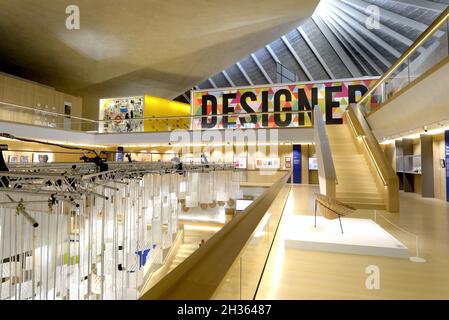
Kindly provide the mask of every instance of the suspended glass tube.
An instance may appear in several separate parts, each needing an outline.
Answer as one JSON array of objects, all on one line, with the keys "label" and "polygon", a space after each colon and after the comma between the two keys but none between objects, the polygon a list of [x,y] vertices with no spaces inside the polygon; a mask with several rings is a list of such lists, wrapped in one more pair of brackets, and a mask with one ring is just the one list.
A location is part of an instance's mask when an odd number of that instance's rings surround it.
[{"label": "suspended glass tube", "polygon": [[[40,178],[30,179],[31,183],[43,182],[42,191],[54,191],[57,197],[50,197],[44,192],[31,195],[12,188],[8,192],[14,202],[9,199],[4,192],[0,192],[0,273],[2,277],[0,289],[0,300],[33,299],[37,300],[120,299],[137,299],[144,283],[145,275],[151,265],[163,265],[164,255],[172,245],[179,231],[178,216],[181,210],[197,208],[204,209],[238,196],[239,187],[230,171],[188,171],[183,174],[176,172],[148,172],[131,177],[111,179],[99,176],[94,180],[80,181],[77,189],[63,178],[56,189],[55,184],[48,185]],[[36,222],[36,227],[26,218],[26,214]]]}]

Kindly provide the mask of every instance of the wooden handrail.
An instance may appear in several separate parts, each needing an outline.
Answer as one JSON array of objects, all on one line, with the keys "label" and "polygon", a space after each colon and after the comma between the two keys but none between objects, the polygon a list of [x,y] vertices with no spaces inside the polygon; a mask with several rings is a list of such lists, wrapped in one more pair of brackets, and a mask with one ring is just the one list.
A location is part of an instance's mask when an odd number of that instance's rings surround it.
[{"label": "wooden handrail", "polygon": [[280,191],[284,186],[291,175],[291,172],[287,173],[263,193],[249,206],[240,214],[239,214],[176,268],[159,282],[142,295],[141,300],[183,300],[210,299],[213,295],[223,280],[227,273],[241,253],[250,239],[254,231]]}]

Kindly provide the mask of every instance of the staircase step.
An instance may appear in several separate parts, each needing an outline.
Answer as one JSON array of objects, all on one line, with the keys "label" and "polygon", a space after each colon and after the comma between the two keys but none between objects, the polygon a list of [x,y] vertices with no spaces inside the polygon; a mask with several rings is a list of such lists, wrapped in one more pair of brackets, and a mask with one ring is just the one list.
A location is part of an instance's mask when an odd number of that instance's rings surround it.
[{"label": "staircase step", "polygon": [[333,157],[334,166],[338,166],[343,169],[363,169],[368,168],[369,170],[369,166],[365,159],[361,159],[355,158],[351,159],[349,158],[345,158]]},{"label": "staircase step", "polygon": [[336,153],[336,155],[340,155],[351,154],[351,155],[358,154],[362,154],[360,153],[359,153],[358,149],[353,146],[349,146],[343,145],[338,146],[332,145],[331,150],[334,153]]},{"label": "staircase step", "polygon": [[339,142],[343,143],[352,142],[353,144],[354,140],[351,134],[345,135],[344,133],[343,135],[339,134],[338,136],[333,136],[328,134],[328,139],[330,143],[335,143]]},{"label": "staircase step", "polygon": [[356,155],[346,157],[342,157],[337,154],[334,154],[333,152],[332,156],[334,163],[341,164],[345,166],[347,166],[351,164],[356,165],[364,166],[368,166],[365,159],[361,158],[357,158]]},{"label": "staircase step", "polygon": [[351,178],[354,177],[371,177],[375,182],[374,177],[370,176],[371,171],[367,168],[356,168],[354,167],[346,168],[339,166],[335,166],[336,172],[337,172],[337,176],[346,176]]},{"label": "staircase step", "polygon": [[372,186],[376,187],[377,186],[375,182],[372,177],[360,176],[360,177],[349,175],[337,175],[337,180],[339,185],[351,185],[356,184],[362,186]]},{"label": "staircase step", "polygon": [[375,181],[372,177],[366,177],[366,175],[362,175],[358,176],[352,173],[348,173],[344,174],[340,171],[341,172],[337,171],[337,179],[338,185],[348,185],[369,186],[374,186],[376,187],[377,185]]},{"label": "staircase step", "polygon": [[349,197],[351,198],[345,197],[339,197],[337,194],[337,199],[342,202],[345,203],[355,203],[374,204],[384,204],[384,200],[381,198],[369,198],[355,197],[357,198]]},{"label": "staircase step", "polygon": [[355,198],[359,197],[364,198],[381,198],[378,193],[379,192],[337,192],[337,198]]},{"label": "staircase step", "polygon": [[181,244],[177,251],[176,255],[173,259],[172,263],[169,268],[169,273],[185,260],[194,252],[198,249],[198,244],[186,243],[185,244]]},{"label": "staircase step", "polygon": [[373,181],[375,181],[371,174],[370,170],[357,170],[357,168],[345,169],[340,168],[336,166],[335,167],[335,168],[337,172],[337,177],[341,176],[342,178],[347,177],[348,179],[346,180],[349,180],[353,178],[369,178]]},{"label": "staircase step", "polygon": [[343,169],[362,169],[369,168],[368,164],[359,159],[353,159],[349,160],[343,159],[334,159],[334,166],[338,166],[342,168]]},{"label": "staircase step", "polygon": [[339,182],[336,186],[337,193],[338,192],[362,192],[360,193],[367,192],[378,192],[378,188],[374,185],[370,185],[352,184],[345,184],[340,181]]},{"label": "staircase step", "polygon": [[335,136],[331,135],[328,134],[328,140],[331,142],[352,142],[353,144],[354,140],[351,134],[347,133],[349,134],[340,134]]},{"label": "staircase step", "polygon": [[339,163],[343,165],[355,164],[356,165],[368,166],[365,159],[356,157],[356,155],[348,156],[343,156],[345,157],[340,156],[337,154],[332,154],[332,157],[334,161],[334,163]]},{"label": "staircase step", "polygon": [[349,132],[348,128],[343,124],[329,124],[325,126],[326,130],[335,131],[347,131]]},{"label": "staircase step", "polygon": [[354,185],[342,184],[340,181],[336,186],[336,191],[339,192],[347,192],[354,193],[352,192],[365,193],[374,193],[378,192],[378,190],[376,186],[371,185],[359,185],[361,184]]},{"label": "staircase step", "polygon": [[338,174],[337,172],[337,184],[340,185],[347,185],[368,186],[373,186],[377,187],[377,185],[374,180],[370,177],[366,178],[363,176],[358,177],[358,176],[350,174],[346,175],[342,175],[340,171]]},{"label": "staircase step", "polygon": [[347,160],[334,159],[334,166],[337,166],[341,168],[342,169],[350,170],[361,169],[369,168],[368,164],[367,164],[361,160],[355,161],[357,160],[345,161]]},{"label": "staircase step", "polygon": [[353,207],[357,209],[361,209],[384,210],[386,209],[386,206],[383,204],[376,204],[357,202],[344,202],[344,203]]},{"label": "staircase step", "polygon": [[346,154],[335,152],[332,153],[332,159],[333,157],[334,161],[353,161],[351,162],[360,161],[361,163],[365,163],[366,160],[363,155],[353,153],[347,154]]},{"label": "staircase step", "polygon": [[363,154],[337,154],[332,156],[334,159],[351,160],[361,160],[366,161],[366,160]]},{"label": "staircase step", "polygon": [[[362,194],[373,193],[377,192],[377,190],[373,188],[341,188],[337,187],[336,189],[336,193],[339,194],[356,193],[360,193],[362,196]],[[377,196],[380,198],[380,195]]]}]

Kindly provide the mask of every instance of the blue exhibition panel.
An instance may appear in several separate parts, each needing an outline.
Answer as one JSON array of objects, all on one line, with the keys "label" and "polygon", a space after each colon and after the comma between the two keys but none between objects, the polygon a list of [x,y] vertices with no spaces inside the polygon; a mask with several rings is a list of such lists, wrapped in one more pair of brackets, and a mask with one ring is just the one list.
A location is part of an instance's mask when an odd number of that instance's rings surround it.
[{"label": "blue exhibition panel", "polygon": [[448,165],[449,161],[449,130],[445,131],[445,162],[446,180],[446,199],[449,203],[449,169]]},{"label": "blue exhibition panel", "polygon": [[301,183],[301,145],[293,145],[293,182],[299,184]]}]

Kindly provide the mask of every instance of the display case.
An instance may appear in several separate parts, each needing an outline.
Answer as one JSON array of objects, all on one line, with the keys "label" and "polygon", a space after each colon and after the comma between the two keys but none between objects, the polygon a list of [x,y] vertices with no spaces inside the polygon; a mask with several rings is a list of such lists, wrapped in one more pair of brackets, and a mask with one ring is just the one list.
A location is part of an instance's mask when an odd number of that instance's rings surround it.
[{"label": "display case", "polygon": [[421,174],[421,155],[406,155],[408,156],[404,156],[404,172],[415,174]]},{"label": "display case", "polygon": [[397,156],[396,159],[396,172],[415,174],[421,174],[421,155],[405,155],[403,156]]}]

